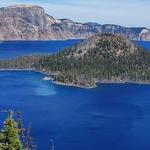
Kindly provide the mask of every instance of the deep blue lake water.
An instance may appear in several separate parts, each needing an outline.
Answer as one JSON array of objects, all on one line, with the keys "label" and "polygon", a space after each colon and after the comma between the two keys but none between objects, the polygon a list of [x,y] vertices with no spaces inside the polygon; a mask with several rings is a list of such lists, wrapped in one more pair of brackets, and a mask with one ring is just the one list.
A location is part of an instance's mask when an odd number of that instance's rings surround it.
[{"label": "deep blue lake water", "polygon": [[[0,73],[0,106],[1,110],[8,109],[12,109],[16,111],[22,111],[25,124],[32,123],[32,132],[39,149],[42,150],[46,150],[50,149],[50,141],[53,140],[57,150],[123,150],[145,150],[150,149],[150,141],[149,143],[150,135],[150,85],[122,84],[102,84],[98,86],[98,88],[88,90],[84,89],[69,87],[55,85],[50,82],[52,81],[45,81],[41,79],[45,76],[39,73],[22,71],[12,72],[8,71],[4,71]],[[1,113],[2,116],[5,113]]]},{"label": "deep blue lake water", "polygon": [[142,47],[149,51],[150,51],[150,41],[136,41],[137,44]]},{"label": "deep blue lake water", "polygon": [[[149,143],[150,135],[150,85],[126,84],[100,84],[96,89],[84,89],[69,87],[55,85],[50,82],[52,81],[44,81],[43,78],[45,75],[39,73],[23,71],[0,71],[0,125],[6,114],[2,111],[6,109],[12,109],[15,111],[22,111],[25,126],[30,123],[32,124],[32,133],[39,150],[46,150],[50,149],[51,141],[54,141],[55,149],[58,150],[145,150],[150,149],[150,141]],[[46,49],[46,53],[54,53],[63,49],[63,48],[73,44],[71,41],[59,43],[60,44],[47,43],[29,43],[31,42],[23,43],[6,43],[0,44],[0,58],[4,59],[13,58],[22,55],[45,53],[42,52]],[[149,43],[141,43],[140,44],[150,50]],[[47,48],[49,44],[51,48]],[[28,47],[27,54],[26,52],[27,46]]]},{"label": "deep blue lake water", "polygon": [[[41,55],[45,55],[49,54],[50,55],[58,52],[63,50],[63,49],[71,46],[81,41],[79,40],[68,40],[64,41],[10,41],[0,42],[0,59],[10,59],[15,58],[21,56],[31,55],[35,55],[39,54]],[[150,51],[150,42],[136,41],[134,42],[141,46],[145,48]]]},{"label": "deep blue lake water", "polygon": [[49,54],[53,54],[58,52],[62,50],[67,47],[71,46],[79,42],[81,40],[69,40],[65,41],[10,41],[0,42],[0,59],[9,59],[21,56],[28,55],[33,55],[40,54],[44,55]]}]

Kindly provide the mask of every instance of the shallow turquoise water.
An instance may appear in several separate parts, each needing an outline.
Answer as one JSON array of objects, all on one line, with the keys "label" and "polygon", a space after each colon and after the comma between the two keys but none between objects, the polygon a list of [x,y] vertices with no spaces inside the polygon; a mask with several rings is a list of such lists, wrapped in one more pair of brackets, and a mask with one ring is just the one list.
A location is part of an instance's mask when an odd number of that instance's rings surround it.
[{"label": "shallow turquoise water", "polygon": [[[35,72],[17,71],[12,72],[4,71],[0,73],[0,110],[8,109],[12,109],[16,111],[22,111],[25,124],[32,123],[32,133],[39,150],[48,150],[50,146],[51,140],[53,140],[57,150],[75,150],[79,149],[86,150],[133,150],[150,149],[150,145],[149,141],[150,137],[150,97],[150,85],[124,84],[100,84],[97,88],[88,90],[84,89],[69,87],[55,85],[50,82],[52,81],[46,81],[42,80],[44,75]],[[2,117],[6,113],[1,113]]]}]

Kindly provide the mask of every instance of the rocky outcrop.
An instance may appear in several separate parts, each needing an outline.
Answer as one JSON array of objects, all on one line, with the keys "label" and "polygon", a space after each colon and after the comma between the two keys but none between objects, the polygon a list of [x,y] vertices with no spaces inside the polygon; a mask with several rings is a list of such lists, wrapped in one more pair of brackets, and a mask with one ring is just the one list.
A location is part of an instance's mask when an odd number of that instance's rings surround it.
[{"label": "rocky outcrop", "polygon": [[54,40],[75,39],[85,39],[91,36],[95,35],[99,33],[103,34],[104,33],[109,33],[122,35],[132,40],[146,40],[150,41],[150,30],[146,28],[128,28],[116,25],[102,25],[95,23],[85,23],[83,24],[74,22],[68,19],[56,19],[51,16],[50,16],[45,13],[43,8],[39,6],[27,5],[19,5],[15,6],[12,6],[0,9],[0,40]]}]

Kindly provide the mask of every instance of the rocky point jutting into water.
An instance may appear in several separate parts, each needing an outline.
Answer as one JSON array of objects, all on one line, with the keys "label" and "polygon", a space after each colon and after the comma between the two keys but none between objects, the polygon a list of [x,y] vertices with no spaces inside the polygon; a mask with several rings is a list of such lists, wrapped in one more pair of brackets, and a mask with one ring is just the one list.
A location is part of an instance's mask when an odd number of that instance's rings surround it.
[{"label": "rocky point jutting into water", "polygon": [[74,22],[68,19],[56,19],[49,15],[45,13],[44,9],[43,8],[39,6],[29,5],[19,5],[15,6],[12,6],[4,8],[0,8],[0,40],[54,40],[75,39],[85,39],[91,36],[95,35],[99,33],[102,34],[107,33],[118,34],[126,37],[132,40],[146,40],[150,41],[150,30],[146,28],[142,27],[138,28],[128,28],[116,25],[106,24],[107,25],[102,25],[95,23],[80,23]]}]

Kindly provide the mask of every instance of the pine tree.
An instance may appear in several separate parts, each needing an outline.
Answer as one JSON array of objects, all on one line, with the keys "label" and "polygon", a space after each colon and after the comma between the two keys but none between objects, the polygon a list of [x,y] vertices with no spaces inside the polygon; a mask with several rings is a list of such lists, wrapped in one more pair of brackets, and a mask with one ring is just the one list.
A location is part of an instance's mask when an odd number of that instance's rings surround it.
[{"label": "pine tree", "polygon": [[17,123],[13,118],[13,113],[14,112],[10,111],[8,117],[4,122],[3,128],[0,133],[0,150],[22,150],[22,145],[20,139],[19,130],[17,124]]},{"label": "pine tree", "polygon": [[19,131],[20,136],[23,138],[24,136],[24,132],[25,130],[22,119],[22,113],[21,112],[17,112],[17,115],[16,120]]},{"label": "pine tree", "polygon": [[36,144],[35,146],[34,141],[31,135],[31,125],[29,124],[27,129],[24,128],[22,117],[22,113],[20,112],[18,112],[17,115],[16,120],[19,131],[20,138],[22,142],[23,148],[23,150],[35,150],[36,148]]},{"label": "pine tree", "polygon": [[31,135],[31,125],[29,124],[26,132],[24,145],[24,149],[27,150],[35,150],[37,146],[34,144],[34,141]]},{"label": "pine tree", "polygon": [[25,130],[22,118],[22,113],[21,112],[17,112],[16,117],[17,126],[19,131],[20,139],[22,143],[23,147],[24,150],[27,150],[25,146],[26,141]]}]

